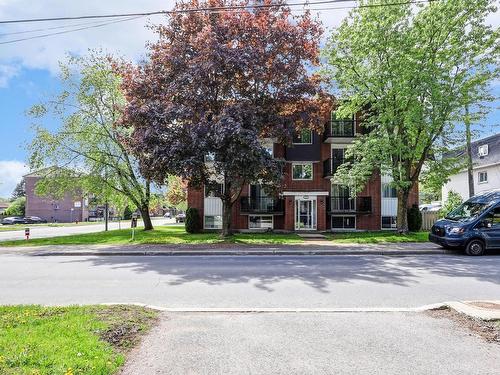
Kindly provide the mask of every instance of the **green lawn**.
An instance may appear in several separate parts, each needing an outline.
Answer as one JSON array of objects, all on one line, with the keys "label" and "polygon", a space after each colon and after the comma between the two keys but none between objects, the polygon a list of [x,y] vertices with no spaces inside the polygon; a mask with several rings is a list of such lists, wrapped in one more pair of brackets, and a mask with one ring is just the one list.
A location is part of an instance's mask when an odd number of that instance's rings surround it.
[{"label": "green lawn", "polygon": [[392,243],[415,242],[428,242],[428,232],[414,232],[407,235],[401,235],[392,231],[381,231],[379,232],[363,232],[341,233],[333,233],[328,235],[328,238],[335,243],[356,243],[360,244],[381,243]]},{"label": "green lawn", "polygon": [[[135,240],[131,241],[131,229],[114,230],[105,232],[82,234],[59,237],[24,240],[8,241],[0,242],[0,246],[52,245],[70,245],[93,244],[204,244],[211,244],[222,243],[217,232],[210,233],[188,234],[185,230],[183,226],[158,226],[154,231],[144,231],[139,228],[135,231]],[[235,235],[230,241],[231,243],[253,244],[292,244],[304,242],[298,235],[294,234],[252,233],[243,233]]]},{"label": "green lawn", "polygon": [[106,375],[116,373],[124,362],[127,350],[138,342],[139,336],[145,333],[156,320],[157,313],[153,310],[132,306],[102,306],[44,307],[32,306],[0,306],[0,375],[32,375],[59,374],[63,375],[90,374]]}]

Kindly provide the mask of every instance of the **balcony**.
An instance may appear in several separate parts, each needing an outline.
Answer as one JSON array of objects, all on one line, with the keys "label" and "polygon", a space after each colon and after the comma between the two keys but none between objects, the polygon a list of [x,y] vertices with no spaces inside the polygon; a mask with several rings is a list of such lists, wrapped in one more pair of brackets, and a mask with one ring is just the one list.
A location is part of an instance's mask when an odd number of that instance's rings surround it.
[{"label": "balcony", "polygon": [[327,202],[327,212],[331,214],[345,213],[360,214],[368,214],[372,212],[372,197],[366,196],[359,196],[355,198],[352,198],[348,196],[339,196],[337,197],[330,197]]},{"label": "balcony", "polygon": [[240,197],[240,214],[284,214],[284,203],[283,199],[266,197]]},{"label": "balcony", "polygon": [[355,133],[355,120],[332,120],[327,123],[323,136],[324,141],[328,143],[338,142],[340,138],[341,139],[346,138],[350,138],[354,137]]},{"label": "balcony", "polygon": [[323,177],[325,178],[329,178],[333,177],[338,167],[344,163],[344,160],[340,160],[329,158],[330,159],[326,159],[323,163]]}]

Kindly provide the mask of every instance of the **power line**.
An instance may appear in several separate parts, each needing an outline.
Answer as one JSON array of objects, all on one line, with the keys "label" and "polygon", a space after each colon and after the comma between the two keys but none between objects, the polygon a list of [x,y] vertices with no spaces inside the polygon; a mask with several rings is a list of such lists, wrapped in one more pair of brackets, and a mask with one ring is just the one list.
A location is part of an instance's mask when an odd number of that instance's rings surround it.
[{"label": "power line", "polygon": [[16,39],[0,42],[0,45],[14,43],[29,40],[42,38],[50,36],[59,35],[79,31],[94,28],[101,27],[113,24],[129,21],[135,19],[141,18],[144,16],[139,16],[135,17],[131,17],[126,19],[115,20],[91,26],[76,28],[77,29],[68,30],[57,32],[44,34],[23,38]]},{"label": "power line", "polygon": [[[43,34],[0,42],[0,45],[9,44],[30,40],[37,39],[74,32],[79,31],[107,26],[113,24],[129,21],[145,17],[148,15],[168,13],[191,12],[209,11],[212,13],[219,13],[240,11],[249,8],[248,6],[235,6],[233,7],[224,7],[204,8],[190,9],[183,11],[168,11],[151,12],[132,16],[129,14],[128,18],[123,18],[116,20],[95,24],[100,21],[53,27],[42,29],[22,31],[2,34],[0,36],[16,34],[20,34],[57,29],[74,27],[80,25],[92,25],[63,31]],[[296,9],[291,11],[300,11],[309,10],[313,11],[326,10],[334,10],[360,8],[403,5],[425,3],[433,2],[438,0],[414,0],[412,1],[407,1],[379,4],[367,4],[356,6],[327,7],[323,8],[309,8],[302,10]],[[286,6],[295,5],[302,5],[306,6],[351,1],[353,0],[330,0],[328,1],[321,1],[310,3],[300,3],[289,4]],[[266,8],[283,6],[285,5],[267,5],[263,6],[257,5],[251,8]],[[81,16],[85,18],[96,17],[112,17],[109,15],[101,16]],[[41,19],[26,22],[32,22],[43,21]],[[0,21],[0,23],[5,22],[13,22],[11,21]]]},{"label": "power line", "polygon": [[[12,35],[26,34],[30,33],[47,31],[60,29],[71,28],[79,26],[93,25],[98,24],[104,22],[101,20],[98,21],[84,22],[80,23],[72,24],[70,24],[58,26],[43,28],[27,30],[17,31],[16,32],[0,33],[0,37],[2,37]],[[127,19],[129,18],[125,18],[123,19]]]},{"label": "power line", "polygon": [[[328,4],[355,1],[353,0],[325,0],[321,1],[296,3],[268,4],[242,5],[238,5],[215,7],[194,8],[170,10],[171,11],[164,10],[148,12],[136,13],[109,14],[105,15],[88,15],[68,17],[57,17],[30,19],[24,19],[0,21],[0,24],[11,24],[18,23],[39,22],[50,21],[73,20],[86,19],[109,18],[139,16],[141,17],[162,14],[190,13],[207,11],[212,12],[230,10],[238,10],[284,7],[305,6],[323,4]],[[337,8],[341,9],[363,7],[373,7],[397,5],[413,4],[436,1],[437,0],[418,0],[414,1],[406,1],[391,3],[371,4],[367,4],[356,6],[350,6],[343,8]]]}]

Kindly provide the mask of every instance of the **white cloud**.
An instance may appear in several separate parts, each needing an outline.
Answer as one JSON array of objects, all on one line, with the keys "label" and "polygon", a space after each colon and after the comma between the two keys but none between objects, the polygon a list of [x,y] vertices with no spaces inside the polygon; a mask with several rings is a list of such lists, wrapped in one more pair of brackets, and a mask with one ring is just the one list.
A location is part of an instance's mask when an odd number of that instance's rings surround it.
[{"label": "white cloud", "polygon": [[4,88],[8,86],[9,80],[14,77],[19,73],[19,68],[15,66],[9,65],[0,64],[0,88]]},{"label": "white cloud", "polygon": [[0,159],[0,197],[6,198],[10,197],[16,185],[22,178],[22,176],[28,173],[28,169],[23,162],[14,160],[6,161],[7,160],[1,161]]},{"label": "white cloud", "polygon": [[[165,16],[158,15],[76,32],[9,44],[0,45],[0,67],[8,65],[13,68],[10,75],[0,73],[0,86],[7,83],[8,78],[12,78],[19,66],[27,68],[42,69],[48,70],[55,75],[59,69],[58,62],[64,59],[67,54],[83,54],[89,49],[101,48],[109,52],[117,54],[136,61],[144,55],[146,41],[156,38],[153,32],[145,27],[149,23],[161,23]],[[175,0],[144,0],[140,2],[133,0],[91,0],[83,1],[49,0],[40,1],[26,0],[0,0],[0,19],[4,20],[98,14],[106,14],[134,12],[143,12],[173,9]],[[4,35],[8,33],[76,24],[85,27],[84,23],[101,24],[112,20],[87,20],[14,24],[3,25],[0,29],[0,41],[4,41],[27,37],[34,35],[62,31],[67,29],[46,30],[34,33]],[[319,12],[319,17],[327,29],[339,24],[347,14],[348,10],[332,10]]]}]

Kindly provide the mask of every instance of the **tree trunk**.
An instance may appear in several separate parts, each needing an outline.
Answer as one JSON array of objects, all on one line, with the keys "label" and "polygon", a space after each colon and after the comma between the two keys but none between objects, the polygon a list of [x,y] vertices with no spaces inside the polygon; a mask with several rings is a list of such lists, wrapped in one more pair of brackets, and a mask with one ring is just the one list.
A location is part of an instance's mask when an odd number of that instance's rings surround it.
[{"label": "tree trunk", "polygon": [[149,207],[147,204],[143,204],[140,209],[141,215],[143,220],[144,230],[149,231],[147,230],[152,230],[154,229],[152,223],[149,211]]},{"label": "tree trunk", "polygon": [[408,214],[408,206],[409,190],[405,189],[403,190],[399,190],[397,194],[397,205],[398,203],[397,210],[397,229],[400,234],[407,234],[409,233],[407,212]]},{"label": "tree trunk", "polygon": [[225,200],[222,201],[223,206],[223,210],[222,225],[221,235],[220,235],[222,239],[226,239],[232,236],[231,224],[232,216],[232,204],[229,202]]},{"label": "tree trunk", "polygon": [[468,177],[468,181],[469,199],[474,195],[474,187],[473,166],[472,159],[471,136],[471,131],[470,124],[469,109],[467,105],[465,108],[465,124],[466,146],[467,172]]}]

